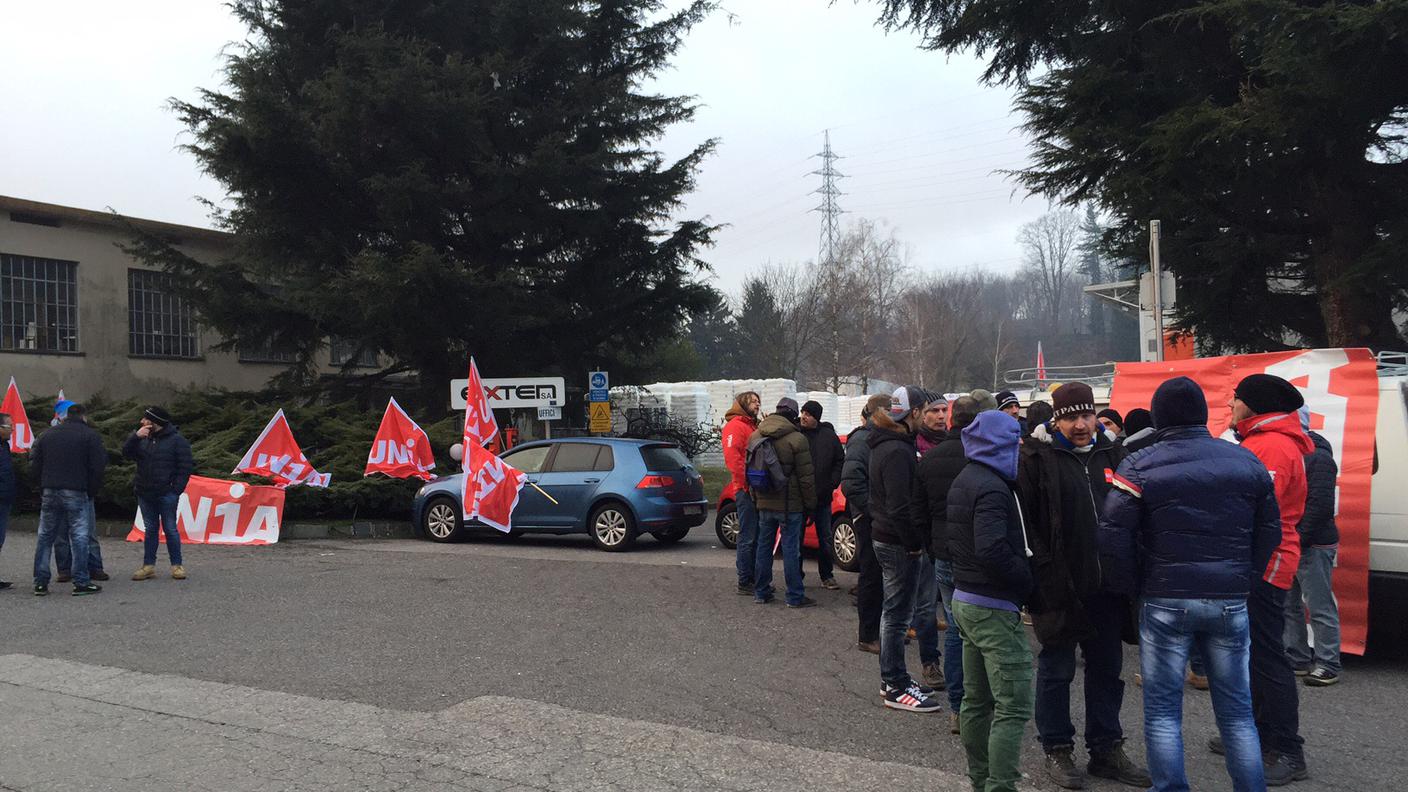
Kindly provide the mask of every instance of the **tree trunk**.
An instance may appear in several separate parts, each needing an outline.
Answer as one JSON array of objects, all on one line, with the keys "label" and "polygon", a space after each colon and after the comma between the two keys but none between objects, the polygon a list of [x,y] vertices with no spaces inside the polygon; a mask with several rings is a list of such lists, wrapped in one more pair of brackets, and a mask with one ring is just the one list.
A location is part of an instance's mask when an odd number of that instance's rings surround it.
[{"label": "tree trunk", "polygon": [[[1392,297],[1387,289],[1379,288],[1371,271],[1367,273],[1363,258],[1374,242],[1374,229],[1360,217],[1341,211],[1332,215],[1334,224],[1322,240],[1316,240],[1310,262],[1319,294],[1319,304],[1329,345],[1335,347],[1371,347],[1379,349],[1400,347],[1403,342],[1394,323]],[[1353,206],[1346,201],[1341,206]]]}]

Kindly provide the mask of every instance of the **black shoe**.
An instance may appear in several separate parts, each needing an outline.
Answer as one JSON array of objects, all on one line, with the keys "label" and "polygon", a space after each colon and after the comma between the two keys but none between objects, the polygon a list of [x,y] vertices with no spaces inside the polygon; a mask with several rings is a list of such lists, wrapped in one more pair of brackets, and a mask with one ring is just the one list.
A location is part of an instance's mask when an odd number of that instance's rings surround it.
[{"label": "black shoe", "polygon": [[1092,753],[1087,769],[1088,773],[1093,776],[1117,781],[1123,784],[1148,789],[1153,782],[1146,769],[1135,764],[1124,751],[1121,743],[1108,750],[1096,754]]},{"label": "black shoe", "polygon": [[92,583],[81,586],[76,585],[73,590],[72,595],[75,596],[81,596],[99,593],[102,589],[102,587]]},{"label": "black shoe", "polygon": [[764,598],[759,598],[755,596],[753,603],[756,604],[763,605],[771,603],[774,601],[775,597],[771,595]]},{"label": "black shoe", "polygon": [[12,585],[12,583],[7,581],[0,581],[0,590],[9,589]]},{"label": "black shoe", "polygon": [[1313,670],[1313,665],[1309,664],[1303,665],[1293,665],[1293,670],[1295,675],[1299,677],[1303,677],[1309,674]]},{"label": "black shoe", "polygon": [[1308,768],[1303,758],[1297,760],[1285,754],[1273,751],[1263,755],[1265,781],[1267,786],[1281,786],[1289,784],[1294,781],[1304,780],[1309,777]]},{"label": "black shoe", "polygon": [[823,587],[829,590],[840,590],[840,584],[832,577],[830,578],[823,578],[822,583]]},{"label": "black shoe", "polygon": [[810,608],[816,606],[817,604],[816,600],[804,596],[801,600],[796,603],[786,603],[786,607],[794,609]]},{"label": "black shoe", "polygon": [[744,596],[752,596],[754,592],[752,584],[747,585],[739,584],[737,587],[737,594]]},{"label": "black shoe", "polygon": [[1073,759],[1073,748],[1054,749],[1046,753],[1045,762],[1047,776],[1057,785],[1066,789],[1084,789],[1087,782],[1086,773],[1076,766]]},{"label": "black shoe", "polygon": [[1326,687],[1335,684],[1339,681],[1339,675],[1322,667],[1317,667],[1304,677],[1304,685],[1311,687]]},{"label": "black shoe", "polygon": [[58,572],[55,579],[56,583],[65,583],[70,582],[72,578],[70,574],[66,572]]},{"label": "black shoe", "polygon": [[102,569],[90,573],[90,579],[100,581],[108,581],[111,577]]},{"label": "black shoe", "polygon": [[1222,738],[1219,736],[1214,736],[1208,740],[1208,747],[1211,752],[1217,755],[1226,755],[1226,750]]},{"label": "black shoe", "polygon": [[40,584],[36,584],[33,589],[34,596],[47,596],[49,592],[47,585]]}]

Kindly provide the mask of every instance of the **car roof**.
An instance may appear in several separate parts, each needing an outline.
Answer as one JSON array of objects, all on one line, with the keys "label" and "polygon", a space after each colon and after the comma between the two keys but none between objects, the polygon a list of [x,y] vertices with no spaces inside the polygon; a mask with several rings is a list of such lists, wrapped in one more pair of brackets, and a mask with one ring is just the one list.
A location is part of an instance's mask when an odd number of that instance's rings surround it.
[{"label": "car roof", "polygon": [[578,442],[618,446],[661,446],[678,447],[678,444],[664,440],[653,440],[633,438],[605,437],[562,437],[558,438],[536,440],[522,443],[514,446],[510,451],[519,449],[549,445],[553,443]]}]

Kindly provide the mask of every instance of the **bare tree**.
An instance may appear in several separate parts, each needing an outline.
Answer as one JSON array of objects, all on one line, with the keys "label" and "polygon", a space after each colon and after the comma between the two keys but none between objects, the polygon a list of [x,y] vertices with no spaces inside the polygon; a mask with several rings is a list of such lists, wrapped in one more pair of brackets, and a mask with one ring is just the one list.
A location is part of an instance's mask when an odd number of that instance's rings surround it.
[{"label": "bare tree", "polygon": [[771,265],[764,268],[760,276],[774,299],[782,321],[775,337],[778,345],[778,355],[785,378],[796,380],[800,379],[821,335],[824,314],[823,291],[807,266],[796,264]]},{"label": "bare tree", "polygon": [[1063,308],[1080,303],[1071,299],[1072,278],[1079,263],[1078,248],[1081,238],[1081,217],[1075,211],[1055,211],[1046,214],[1022,227],[1016,239],[1023,250],[1023,274],[1031,291],[1030,295],[1033,318],[1041,318],[1049,332],[1055,332],[1064,318]]},{"label": "bare tree", "polygon": [[834,259],[819,266],[815,281],[821,292],[819,317],[823,327],[818,337],[826,342],[812,357],[813,366],[831,390],[838,391],[845,380],[857,376],[862,387],[888,362],[902,300],[909,289],[909,251],[892,230],[887,231],[874,221],[861,219],[843,234]]}]

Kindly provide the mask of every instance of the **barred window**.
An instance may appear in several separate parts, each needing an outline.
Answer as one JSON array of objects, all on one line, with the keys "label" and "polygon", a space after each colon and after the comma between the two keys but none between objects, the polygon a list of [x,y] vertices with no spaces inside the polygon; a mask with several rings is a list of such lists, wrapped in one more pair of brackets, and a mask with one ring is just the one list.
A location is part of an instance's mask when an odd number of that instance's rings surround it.
[{"label": "barred window", "polygon": [[133,356],[195,358],[199,357],[199,342],[196,322],[192,308],[174,292],[172,277],[166,273],[146,270],[129,269],[129,351]]},{"label": "barred window", "polygon": [[0,349],[51,352],[78,352],[78,330],[76,262],[0,253]]},{"label": "barred window", "polygon": [[297,360],[297,350],[293,347],[277,345],[271,340],[258,345],[241,343],[238,348],[239,352],[239,361],[247,363],[276,363],[291,364]]},{"label": "barred window", "polygon": [[345,339],[333,336],[330,340],[330,363],[335,366],[343,366],[355,356],[354,367],[367,368],[375,368],[379,366],[376,349],[365,348],[359,349],[359,342],[353,339]]}]

